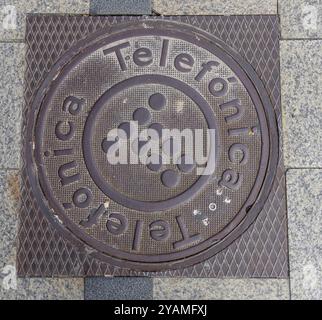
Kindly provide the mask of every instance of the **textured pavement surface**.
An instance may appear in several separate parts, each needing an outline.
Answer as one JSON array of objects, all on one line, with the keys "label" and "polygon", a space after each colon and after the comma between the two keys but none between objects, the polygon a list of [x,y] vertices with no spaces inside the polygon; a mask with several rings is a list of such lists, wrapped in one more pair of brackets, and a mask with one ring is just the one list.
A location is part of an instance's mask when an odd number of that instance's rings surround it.
[{"label": "textured pavement surface", "polygon": [[292,169],[287,172],[288,190],[289,230],[290,251],[291,295],[292,299],[321,299],[322,285],[322,239],[321,235],[322,227],[322,190],[321,186],[322,176],[322,170],[316,169],[294,170]]},{"label": "textured pavement surface", "polygon": [[24,43],[0,43],[0,67],[1,73],[0,84],[0,92],[1,96],[0,105],[1,114],[0,121],[0,151],[1,155],[0,162],[0,168],[5,168],[18,169],[20,160],[20,142],[21,112],[23,104],[23,81],[24,59]]},{"label": "textured pavement surface", "polygon": [[[19,164],[21,107],[23,103],[24,42],[24,17],[27,12],[82,14],[94,13],[99,14],[107,14],[107,7],[102,5],[103,1],[75,0],[46,1],[42,0],[0,0],[0,151],[0,230],[1,234],[0,251],[0,299],[104,299],[132,299],[136,291],[138,299],[191,299],[322,299],[322,171],[322,71],[322,0],[229,0],[225,1],[213,0],[154,0],[151,6],[154,11],[161,14],[263,14],[279,14],[281,23],[281,74],[283,121],[284,154],[287,170],[287,194],[290,262],[290,279],[190,279],[102,278],[76,279],[14,279],[15,265],[16,231],[19,197]],[[149,13],[151,2],[143,0],[146,6],[139,8],[146,11],[131,13]],[[17,25],[12,29],[14,25],[10,19],[13,8],[15,9]],[[138,11],[135,0],[127,2],[126,10],[131,10],[132,5]]]},{"label": "textured pavement surface", "polygon": [[282,40],[280,44],[281,48],[281,74],[282,96],[283,118],[284,154],[285,166],[288,168],[299,168],[305,167],[309,168],[322,168],[322,114],[321,110],[322,80],[322,40]]},{"label": "textured pavement surface", "polygon": [[289,296],[288,279],[264,279],[266,280],[258,279],[154,279],[153,295],[154,299],[158,300],[167,299],[175,300],[179,299],[190,300],[200,300],[204,299],[223,300],[264,299],[262,300],[288,300]]}]

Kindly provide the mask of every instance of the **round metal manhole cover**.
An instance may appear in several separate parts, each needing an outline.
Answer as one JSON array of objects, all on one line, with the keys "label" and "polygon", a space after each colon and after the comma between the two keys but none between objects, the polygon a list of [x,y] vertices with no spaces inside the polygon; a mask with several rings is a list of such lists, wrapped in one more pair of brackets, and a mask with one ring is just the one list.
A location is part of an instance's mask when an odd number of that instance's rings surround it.
[{"label": "round metal manhole cover", "polygon": [[29,120],[28,126],[34,137],[34,144],[30,146],[30,174],[36,177],[33,187],[41,196],[43,209],[50,217],[57,216],[67,237],[75,238],[102,259],[116,265],[146,271],[154,271],[191,265],[215,254],[236,239],[254,220],[265,202],[276,166],[277,152],[277,132],[273,111],[266,93],[252,68],[223,43],[200,30],[178,23],[145,20],[111,28],[79,43],[59,60],[44,82],[34,102],[35,113]]}]

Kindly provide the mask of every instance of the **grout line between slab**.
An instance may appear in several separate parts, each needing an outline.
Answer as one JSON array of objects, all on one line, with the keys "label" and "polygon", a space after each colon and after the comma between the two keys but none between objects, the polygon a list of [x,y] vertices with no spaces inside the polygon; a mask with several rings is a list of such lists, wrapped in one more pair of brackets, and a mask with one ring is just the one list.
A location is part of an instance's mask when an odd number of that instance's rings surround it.
[{"label": "grout line between slab", "polygon": [[279,0],[277,0],[277,4],[276,2],[277,7],[276,10],[277,8],[276,13],[279,17],[280,16],[279,13]]},{"label": "grout line between slab", "polygon": [[288,288],[289,296],[289,300],[292,300],[292,296],[291,285],[291,280],[289,277],[288,282]]},{"label": "grout line between slab", "polygon": [[283,41],[321,41],[322,39],[322,38],[284,38],[282,36],[280,40]]},{"label": "grout line between slab", "polygon": [[288,167],[287,169],[286,167],[286,172],[288,172],[290,170],[322,170],[322,167]]},{"label": "grout line between slab", "polygon": [[25,43],[25,40],[21,39],[13,39],[9,40],[0,40],[0,43]]},{"label": "grout line between slab", "polygon": [[81,300],[85,301],[85,289],[86,291],[85,281],[86,277],[81,278],[83,279],[83,299]]},{"label": "grout line between slab", "polygon": [[291,300],[291,279],[290,256],[290,250],[289,231],[289,222],[288,199],[288,193],[287,174],[287,170],[286,170],[284,178],[285,180],[285,192],[286,210],[286,229],[287,247],[288,266],[288,281],[289,289],[288,287],[289,295],[289,300]]},{"label": "grout line between slab", "polygon": [[0,167],[0,170],[3,171],[20,171],[20,168],[12,168],[4,167]]}]

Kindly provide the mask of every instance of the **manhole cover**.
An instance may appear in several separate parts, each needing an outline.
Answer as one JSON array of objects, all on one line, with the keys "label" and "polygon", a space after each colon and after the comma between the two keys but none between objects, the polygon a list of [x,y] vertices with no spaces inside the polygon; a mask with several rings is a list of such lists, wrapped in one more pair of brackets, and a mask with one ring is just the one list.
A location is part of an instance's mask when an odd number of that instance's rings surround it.
[{"label": "manhole cover", "polygon": [[101,259],[114,265],[142,271],[155,271],[188,266],[204,260],[222,250],[248,228],[262,208],[271,188],[278,160],[278,137],[274,112],[264,87],[250,65],[220,40],[201,30],[184,24],[146,19],[121,24],[99,32],[76,44],[62,56],[47,75],[33,102],[34,113],[28,118],[27,128],[31,143],[25,146],[28,157],[28,174],[33,182],[32,186],[44,213],[63,227],[65,236],[84,244],[87,252],[93,252]]}]

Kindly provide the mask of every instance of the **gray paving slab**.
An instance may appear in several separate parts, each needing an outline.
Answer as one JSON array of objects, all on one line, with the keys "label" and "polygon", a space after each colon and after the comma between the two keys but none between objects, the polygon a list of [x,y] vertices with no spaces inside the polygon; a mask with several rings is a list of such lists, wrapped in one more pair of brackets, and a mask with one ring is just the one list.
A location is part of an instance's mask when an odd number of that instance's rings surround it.
[{"label": "gray paving slab", "polygon": [[154,299],[158,300],[165,299],[176,300],[180,299],[189,300],[198,300],[202,299],[217,300],[255,300],[259,299],[268,300],[285,300],[289,299],[289,283],[287,279],[166,279],[156,278],[154,281]]},{"label": "gray paving slab", "polygon": [[23,84],[24,62],[24,44],[18,43],[0,43],[0,127],[0,168],[19,168],[20,158],[20,143],[21,113],[23,102]]},{"label": "gray paving slab", "polygon": [[79,278],[68,279],[44,278],[34,278],[24,279],[18,278],[16,281],[15,287],[12,286],[8,288],[7,276],[3,277],[2,284],[0,288],[0,300],[84,300],[84,283],[83,279]]},{"label": "gray paving slab", "polygon": [[322,300],[322,294],[322,204],[322,170],[314,169],[306,170],[288,170],[287,175],[288,205],[289,237],[290,271],[291,287],[291,299],[313,299]]},{"label": "gray paving slab", "polygon": [[281,76],[283,123],[284,153],[285,165],[290,168],[311,167],[322,167],[322,85],[322,40],[307,41],[287,40],[281,42]]},{"label": "gray paving slab", "polygon": [[18,218],[17,216],[19,205],[19,172],[16,170],[0,170],[0,232],[1,236],[0,247],[0,270],[2,270],[6,265],[11,263],[15,254],[16,240],[17,222]]},{"label": "gray paving slab", "polygon": [[279,11],[281,22],[281,29],[282,37],[286,39],[313,38],[322,38],[322,0],[279,0],[278,3],[279,7]]},{"label": "gray paving slab", "polygon": [[218,15],[257,14],[277,14],[277,0],[243,0],[245,1],[228,0],[224,1],[220,0],[179,0],[175,1],[167,0],[153,0],[153,9],[159,13],[165,15]]},{"label": "gray paving slab", "polygon": [[55,13],[78,14],[89,14],[89,0],[61,0],[57,1],[39,0],[0,0],[0,41],[6,40],[7,41],[24,39],[25,29],[25,19],[27,13]]}]

